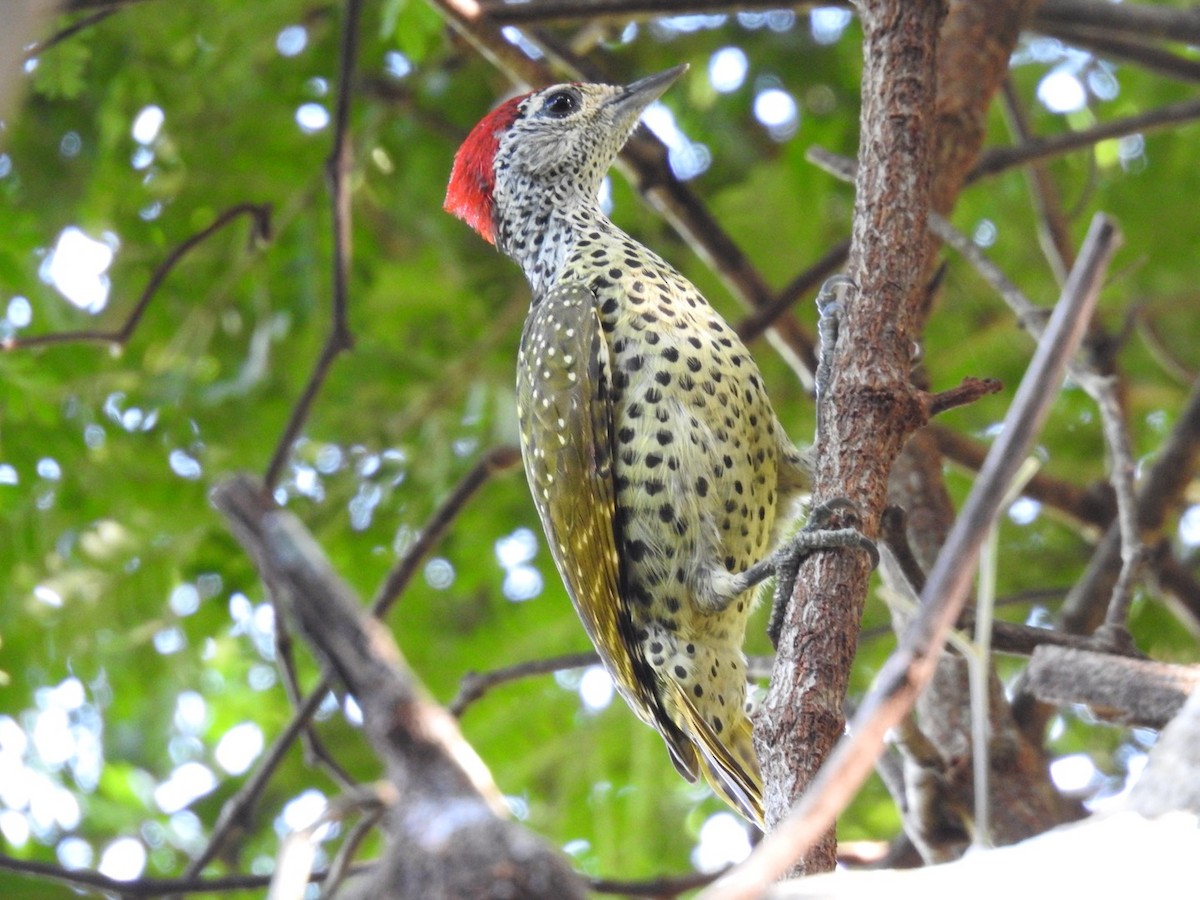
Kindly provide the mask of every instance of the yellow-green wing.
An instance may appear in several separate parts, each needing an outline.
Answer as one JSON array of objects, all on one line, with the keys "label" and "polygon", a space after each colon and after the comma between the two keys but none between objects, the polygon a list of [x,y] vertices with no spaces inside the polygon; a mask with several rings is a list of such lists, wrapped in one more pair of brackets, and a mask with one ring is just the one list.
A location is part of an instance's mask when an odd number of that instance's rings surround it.
[{"label": "yellow-green wing", "polygon": [[518,363],[517,396],[525,470],[550,549],[577,612],[621,694],[641,719],[662,732],[677,768],[692,781],[701,773],[695,748],[664,709],[655,674],[642,653],[623,593],[613,471],[613,414],[608,347],[595,306],[595,294],[581,285],[554,287],[535,302],[524,326]]}]

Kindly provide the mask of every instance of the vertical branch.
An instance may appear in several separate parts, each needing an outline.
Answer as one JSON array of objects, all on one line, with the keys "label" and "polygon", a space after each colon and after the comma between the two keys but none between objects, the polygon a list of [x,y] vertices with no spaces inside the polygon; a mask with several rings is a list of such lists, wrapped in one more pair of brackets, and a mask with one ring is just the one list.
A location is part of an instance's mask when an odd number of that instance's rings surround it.
[{"label": "vertical branch", "polygon": [[333,245],[332,318],[330,344],[340,349],[348,349],[353,341],[347,319],[347,293],[349,261],[351,257],[351,217],[349,184],[353,160],[349,126],[349,115],[356,63],[362,0],[347,0],[339,50],[338,92],[334,118],[334,144],[326,165],[326,176],[331,199]]},{"label": "vertical branch", "polygon": [[[833,360],[833,376],[822,419],[829,427],[817,435],[816,500],[845,496],[861,504],[868,532],[873,532],[886,495],[888,472],[907,435],[924,423],[924,415],[909,379],[910,313],[923,294],[918,279],[925,253],[924,235],[929,202],[937,37],[945,6],[936,0],[871,0],[860,5],[864,29],[863,103],[854,227],[850,255],[850,273],[860,285],[860,295],[847,303]],[[763,764],[768,825],[776,824],[811,781],[844,729],[843,701],[854,656],[869,573],[864,555],[820,552],[802,566],[795,597],[784,620],[771,687],[758,722],[757,743]],[[809,851],[799,867],[804,873],[833,869],[836,843],[830,830]]]},{"label": "vertical branch", "polygon": [[353,340],[348,323],[348,271],[351,254],[351,220],[349,178],[352,166],[352,148],[349,130],[349,113],[357,54],[359,25],[363,0],[346,0],[339,50],[338,90],[334,116],[333,147],[325,165],[331,199],[333,246],[331,325],[330,332],[302,393],[293,410],[266,470],[264,481],[268,491],[277,485],[292,448],[334,361],[339,354],[351,348]]},{"label": "vertical branch", "polygon": [[1120,643],[1129,641],[1127,622],[1135,586],[1147,554],[1138,515],[1138,501],[1135,483],[1136,464],[1126,413],[1120,398],[1116,376],[1094,374],[1087,380],[1093,383],[1088,390],[1098,405],[1111,464],[1111,478],[1117,501],[1117,525],[1120,536],[1121,569],[1108,604],[1104,625],[1108,631],[1105,636]]}]

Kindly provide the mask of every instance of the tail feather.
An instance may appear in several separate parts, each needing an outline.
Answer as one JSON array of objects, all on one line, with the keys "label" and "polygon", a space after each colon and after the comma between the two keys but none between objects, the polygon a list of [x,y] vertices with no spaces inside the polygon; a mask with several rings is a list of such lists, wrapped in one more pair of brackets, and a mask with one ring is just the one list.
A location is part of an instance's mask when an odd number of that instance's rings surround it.
[{"label": "tail feather", "polygon": [[676,685],[667,707],[677,714],[683,731],[689,735],[699,755],[703,774],[715,793],[761,829],[765,830],[762,777],[752,739],[752,722],[743,714],[719,735],[697,710],[686,693]]}]

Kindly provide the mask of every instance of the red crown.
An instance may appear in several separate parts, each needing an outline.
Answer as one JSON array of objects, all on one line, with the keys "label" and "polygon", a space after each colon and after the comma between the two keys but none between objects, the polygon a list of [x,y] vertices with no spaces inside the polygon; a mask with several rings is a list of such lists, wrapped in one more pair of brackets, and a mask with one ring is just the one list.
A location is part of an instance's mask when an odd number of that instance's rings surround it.
[{"label": "red crown", "polygon": [[443,209],[463,220],[489,242],[494,244],[494,226],[493,219],[495,175],[493,164],[501,135],[517,118],[519,105],[528,94],[510,99],[487,114],[472,130],[456,154]]}]

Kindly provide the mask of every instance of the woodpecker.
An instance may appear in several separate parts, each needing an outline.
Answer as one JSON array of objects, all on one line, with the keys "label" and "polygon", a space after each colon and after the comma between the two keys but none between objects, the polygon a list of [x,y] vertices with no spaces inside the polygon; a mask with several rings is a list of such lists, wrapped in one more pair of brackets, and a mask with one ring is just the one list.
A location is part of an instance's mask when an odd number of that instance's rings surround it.
[{"label": "woodpecker", "polygon": [[751,734],[743,642],[757,584],[779,566],[818,546],[873,546],[854,529],[800,532],[776,553],[794,498],[808,487],[808,459],[789,441],[769,402],[759,370],[738,337],[695,287],[663,259],[625,234],[601,212],[597,198],[602,179],[644,112],[686,69],[685,64],[624,86],[578,83],[560,84],[510,99],[479,121],[456,154],[444,206],[520,265],[532,288],[532,304],[521,339],[517,371],[518,413],[525,470],[552,556],[581,619],[621,695],[640,718],[660,731],[679,773],[693,782],[702,775],[727,802],[762,828],[762,782]]}]

